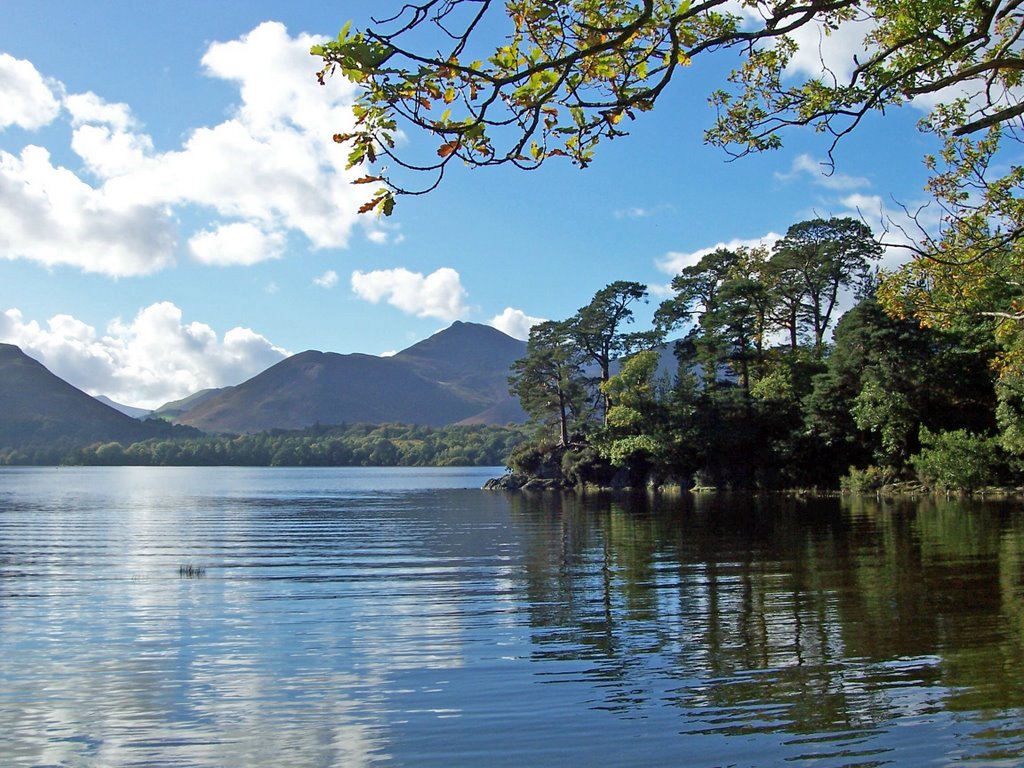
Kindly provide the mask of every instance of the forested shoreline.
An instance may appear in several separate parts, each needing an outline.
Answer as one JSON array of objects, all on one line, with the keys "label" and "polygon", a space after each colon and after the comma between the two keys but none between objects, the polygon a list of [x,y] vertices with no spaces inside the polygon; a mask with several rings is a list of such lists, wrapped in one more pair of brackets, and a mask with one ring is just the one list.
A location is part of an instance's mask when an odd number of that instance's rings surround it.
[{"label": "forested shoreline", "polygon": [[[643,331],[631,330],[636,310],[650,301],[648,286],[620,280],[601,289],[569,319],[544,321],[532,327],[525,354],[510,369],[509,387],[531,420],[524,426],[317,425],[303,430],[212,436],[185,427],[169,427],[167,435],[137,442],[47,443],[0,449],[0,465],[447,466],[507,466],[512,473],[505,487],[518,487],[532,479],[554,487],[630,488],[672,486],[754,490],[806,489],[863,491],[904,482],[934,490],[970,491],[992,485],[1020,486],[1024,440],[1024,382],[1015,363],[1018,337],[1004,335],[1004,323],[994,312],[950,312],[941,323],[925,324],[875,266],[883,251],[866,225],[849,217],[800,221],[773,245],[716,249],[679,273]],[[1014,288],[993,277],[982,293],[1012,292]]]},{"label": "forested shoreline", "polygon": [[[673,485],[743,489],[842,488],[859,492],[906,481],[935,490],[972,490],[993,484],[1018,484],[1022,391],[1000,366],[1006,354],[993,316],[961,312],[939,328],[924,326],[891,295],[882,297],[875,263],[883,252],[865,225],[851,218],[796,223],[773,247],[717,249],[683,271],[671,282],[674,294],[656,307],[653,331],[628,332],[635,308],[649,299],[645,285],[620,281],[603,289],[571,318],[533,327],[526,358],[517,363],[512,385],[532,419],[534,438],[516,449],[510,459],[513,487],[533,477],[559,485],[629,487]],[[681,326],[688,332],[674,346],[679,371],[666,373],[659,350],[668,334]],[[855,304],[839,317],[843,297]],[[613,375],[609,363],[624,361]]]},{"label": "forested shoreline", "polygon": [[62,444],[0,450],[0,465],[205,466],[503,466],[514,447],[524,439],[523,431],[513,427],[467,426],[430,427],[392,424],[378,425],[356,424],[332,426],[315,426],[305,430],[280,430],[248,435],[211,435],[191,434],[186,437],[146,440],[125,445],[112,441],[80,446]]}]

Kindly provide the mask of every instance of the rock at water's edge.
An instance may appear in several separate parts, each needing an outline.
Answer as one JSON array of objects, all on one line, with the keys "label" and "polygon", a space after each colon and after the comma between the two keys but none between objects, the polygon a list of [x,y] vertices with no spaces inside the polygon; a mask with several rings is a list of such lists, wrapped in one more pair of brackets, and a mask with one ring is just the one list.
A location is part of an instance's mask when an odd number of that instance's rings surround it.
[{"label": "rock at water's edge", "polygon": [[508,473],[500,477],[487,480],[482,488],[486,490],[492,490],[515,491],[521,488],[526,479],[514,473]]}]

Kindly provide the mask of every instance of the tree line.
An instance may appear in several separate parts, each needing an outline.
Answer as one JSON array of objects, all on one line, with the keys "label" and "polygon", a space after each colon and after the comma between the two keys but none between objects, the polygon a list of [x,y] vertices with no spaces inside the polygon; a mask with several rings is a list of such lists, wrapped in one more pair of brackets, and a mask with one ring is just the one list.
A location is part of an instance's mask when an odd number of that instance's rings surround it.
[{"label": "tree line", "polygon": [[[866,225],[852,218],[829,218],[795,223],[775,245],[714,250],[672,279],[673,294],[654,309],[652,331],[629,332],[636,308],[650,298],[643,284],[622,281],[603,288],[570,319],[543,323],[532,330],[526,356],[515,364],[511,385],[531,418],[532,438],[514,451],[509,466],[516,472],[570,484],[629,485],[672,483],[740,488],[848,487],[859,489],[911,479],[932,487],[967,489],[1016,479],[1024,431],[1018,392],[995,387],[1001,350],[992,317],[965,313],[940,330],[885,310],[877,297],[879,245]],[[684,337],[667,347],[664,339],[679,329]],[[843,300],[856,302],[840,317]]]},{"label": "tree line", "polygon": [[171,439],[157,438],[125,445],[117,441],[98,442],[87,446],[53,445],[19,449],[0,449],[0,465],[108,465],[177,466],[503,466],[511,452],[524,438],[523,432],[517,428],[478,425],[433,427],[391,424],[379,425],[355,424],[332,426],[315,426],[301,431],[279,430],[249,435],[200,435]]}]

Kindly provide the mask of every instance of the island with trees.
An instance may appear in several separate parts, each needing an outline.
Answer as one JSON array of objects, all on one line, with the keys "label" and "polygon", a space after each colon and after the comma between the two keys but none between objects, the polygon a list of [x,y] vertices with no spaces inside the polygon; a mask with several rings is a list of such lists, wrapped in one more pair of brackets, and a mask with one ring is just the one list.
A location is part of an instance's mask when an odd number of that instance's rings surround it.
[{"label": "island with trees", "polygon": [[[508,463],[515,474],[504,485],[599,486],[639,487],[668,485],[752,489],[870,489],[906,481],[936,489],[972,490],[996,483],[1015,484],[1020,466],[1021,399],[998,375],[1006,351],[998,342],[996,317],[965,314],[941,330],[886,311],[879,299],[879,276],[873,266],[882,250],[865,224],[849,217],[799,222],[771,247],[717,249],[673,278],[673,294],[655,309],[653,331],[630,332],[635,307],[649,298],[644,285],[618,281],[601,290],[570,319],[541,323],[531,331],[527,355],[516,363],[511,384],[537,431],[514,450]],[[688,329],[682,338],[666,345],[667,334],[682,326]],[[843,296],[856,303],[840,316]],[[665,364],[669,351],[679,365]]]}]

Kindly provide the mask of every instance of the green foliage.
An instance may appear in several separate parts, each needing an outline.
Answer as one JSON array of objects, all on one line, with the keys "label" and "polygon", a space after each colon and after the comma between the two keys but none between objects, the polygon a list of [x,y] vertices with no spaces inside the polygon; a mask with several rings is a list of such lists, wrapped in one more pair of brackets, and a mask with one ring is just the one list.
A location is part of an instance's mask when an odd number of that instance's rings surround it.
[{"label": "green foliage", "polygon": [[1000,429],[1000,444],[1004,450],[1018,457],[1024,457],[1024,377],[1017,367],[1003,369],[996,386],[998,401],[996,409],[996,416]]},{"label": "green foliage", "polygon": [[540,441],[524,442],[513,449],[508,459],[508,466],[512,471],[533,477],[547,479],[558,478],[562,476],[562,463],[563,457],[567,451],[566,447],[557,442],[540,440]]},{"label": "green foliage", "polygon": [[661,355],[650,350],[637,353],[624,362],[619,372],[602,385],[602,390],[612,403],[603,429],[596,434],[594,439],[599,455],[614,467],[624,469],[631,477],[643,479],[660,460],[665,440],[667,414],[663,405],[663,398],[656,377]]},{"label": "green foliage", "polygon": [[582,446],[565,451],[562,457],[560,470],[562,478],[570,485],[576,487],[595,486],[606,487],[610,485],[615,473],[614,468],[603,455],[593,446]]},{"label": "green foliage", "polygon": [[906,456],[908,442],[917,419],[906,393],[890,388],[880,381],[876,370],[872,370],[862,379],[860,392],[854,398],[850,412],[858,429],[877,434],[880,440],[881,454],[890,465],[898,465]]},{"label": "green foliage", "polygon": [[526,356],[514,363],[509,381],[511,393],[519,398],[521,405],[534,423],[542,427],[557,429],[558,441],[563,447],[569,445],[570,433],[588,417],[587,383],[583,373],[583,353],[573,344],[569,323],[548,321],[533,326],[530,331]]},{"label": "green foliage", "polygon": [[[656,485],[666,480],[684,483],[695,477],[721,488],[835,487],[845,470],[844,488],[863,488],[909,476],[921,435],[959,430],[987,433],[994,429],[997,410],[991,362],[997,355],[989,321],[962,322],[943,331],[888,314],[870,292],[868,266],[879,250],[866,228],[846,218],[797,223],[770,257],[766,249],[718,249],[673,279],[674,294],[654,314],[659,336],[679,324],[690,323],[686,337],[675,346],[679,367],[674,380],[659,380],[660,353],[644,349],[619,359],[619,373],[610,375],[613,352],[632,349],[617,328],[631,302],[642,299],[642,286],[615,282],[570,320],[540,324],[531,336],[528,356],[517,364],[512,388],[542,427],[539,440],[520,447],[511,466],[529,475],[561,479],[570,484]],[[1004,446],[1024,432],[1024,386],[1003,374],[999,416],[1004,425]],[[603,421],[566,405],[590,399],[595,388],[583,373],[583,361],[598,363],[603,371],[597,391],[606,405]],[[837,322],[832,345],[826,338],[842,291],[860,293],[861,301]],[[602,333],[580,334],[588,316]]]},{"label": "green foliage", "polygon": [[[637,349],[653,346],[660,341],[661,335],[657,332],[630,334],[620,330],[622,326],[633,322],[633,305],[647,300],[647,289],[643,284],[627,281],[616,281],[597,292],[590,302],[566,322],[572,342],[581,353],[584,360],[597,366],[600,372],[600,381],[602,385],[609,381],[612,361],[627,356]],[[602,387],[603,403],[603,415],[606,421],[613,401],[611,393]]]},{"label": "green foliage", "polygon": [[990,484],[996,479],[999,460],[996,440],[991,437],[975,434],[962,429],[935,433],[922,426],[920,433],[921,451],[910,459],[920,479],[929,486],[944,490],[963,491],[970,492]]},{"label": "green foliage", "polygon": [[900,472],[906,469],[909,456],[918,449],[918,426],[924,425],[934,430],[967,429],[986,432],[994,427],[995,398],[990,363],[995,350],[976,339],[987,337],[983,329],[975,332],[967,328],[942,332],[922,327],[913,320],[893,318],[870,296],[844,315],[837,326],[826,370],[813,379],[813,389],[804,402],[804,419],[807,430],[821,442],[821,460],[838,467],[871,463]]},{"label": "green foliage", "polygon": [[830,328],[841,290],[848,288],[863,288],[869,277],[869,263],[881,257],[882,249],[867,226],[862,222],[845,217],[804,221],[790,227],[785,237],[775,244],[771,267],[779,298],[795,298],[795,307],[786,303],[778,309],[788,309],[809,324],[816,353],[822,353],[826,333]]},{"label": "green foliage", "polygon": [[892,469],[882,468],[873,465],[870,465],[861,470],[851,466],[846,475],[842,476],[839,481],[840,487],[843,491],[851,493],[864,493],[878,490],[883,487],[896,481],[898,477]]}]

